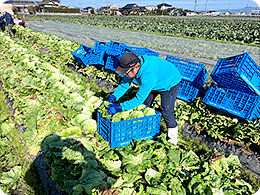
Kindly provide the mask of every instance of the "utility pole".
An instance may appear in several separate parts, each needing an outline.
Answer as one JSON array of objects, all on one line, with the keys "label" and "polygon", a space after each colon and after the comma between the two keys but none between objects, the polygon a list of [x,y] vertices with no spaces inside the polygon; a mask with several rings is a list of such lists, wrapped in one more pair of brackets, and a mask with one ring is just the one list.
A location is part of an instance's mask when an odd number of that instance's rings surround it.
[{"label": "utility pole", "polygon": [[195,0],[195,6],[194,11],[196,15],[196,12],[197,0]]},{"label": "utility pole", "polygon": [[208,0],[206,0],[205,10],[205,14],[207,10],[207,4]]},{"label": "utility pole", "polygon": [[246,6],[246,14],[247,16],[248,8],[248,3]]},{"label": "utility pole", "polygon": [[23,0],[23,18],[25,21],[25,0]]},{"label": "utility pole", "polygon": [[162,14],[163,17],[163,13],[164,9],[163,11],[164,4],[164,0],[163,1],[163,3],[161,8]]},{"label": "utility pole", "polygon": [[108,14],[108,0],[107,1],[107,16]]}]

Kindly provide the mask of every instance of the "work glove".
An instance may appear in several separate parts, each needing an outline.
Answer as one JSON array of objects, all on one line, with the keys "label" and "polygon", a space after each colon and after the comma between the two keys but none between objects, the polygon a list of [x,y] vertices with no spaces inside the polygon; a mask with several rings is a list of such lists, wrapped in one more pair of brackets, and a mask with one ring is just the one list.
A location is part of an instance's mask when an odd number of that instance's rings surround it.
[{"label": "work glove", "polygon": [[110,95],[107,101],[111,103],[114,103],[116,101],[116,97],[114,95]]},{"label": "work glove", "polygon": [[112,116],[117,113],[122,111],[120,104],[110,104],[110,106],[109,104],[107,108],[106,106],[107,112],[108,114]]}]

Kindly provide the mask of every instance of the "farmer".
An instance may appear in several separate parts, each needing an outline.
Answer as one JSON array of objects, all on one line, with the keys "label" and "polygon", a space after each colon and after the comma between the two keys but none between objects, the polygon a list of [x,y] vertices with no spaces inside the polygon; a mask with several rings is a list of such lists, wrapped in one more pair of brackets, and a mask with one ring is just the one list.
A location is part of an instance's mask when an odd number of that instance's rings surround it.
[{"label": "farmer", "polygon": [[16,37],[15,36],[12,30],[12,29],[14,25],[15,24],[11,15],[11,14],[5,11],[3,11],[3,16],[5,20],[5,25],[8,26],[8,31],[12,38]]},{"label": "farmer", "polygon": [[15,14],[14,21],[15,25],[19,26],[18,25],[25,27],[25,22],[22,20],[18,19],[18,18]]},{"label": "farmer", "polygon": [[[171,63],[159,57],[143,55],[138,57],[135,53],[125,53],[120,59],[120,63],[115,72],[120,75],[124,75],[121,83],[107,101],[114,104],[111,104],[106,108],[108,113],[112,115],[116,114],[117,112],[129,110],[135,108],[143,103],[149,107],[158,94],[162,95],[161,96],[161,103],[162,115],[166,122],[168,129],[168,135],[169,139],[168,141],[176,145],[178,141],[178,128],[176,120],[174,115],[175,113],[174,108],[177,94],[179,86],[180,86],[181,76],[177,68]],[[130,87],[131,82],[134,77],[140,86],[140,87],[134,98],[119,104],[115,103],[119,98],[123,96]]]}]

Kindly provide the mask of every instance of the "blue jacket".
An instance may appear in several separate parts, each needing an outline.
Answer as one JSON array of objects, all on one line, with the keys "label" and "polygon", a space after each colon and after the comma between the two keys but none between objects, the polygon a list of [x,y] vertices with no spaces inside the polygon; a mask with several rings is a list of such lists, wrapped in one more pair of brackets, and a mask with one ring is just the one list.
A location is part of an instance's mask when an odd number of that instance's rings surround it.
[{"label": "blue jacket", "polygon": [[[165,60],[159,57],[143,55],[138,58],[141,60],[141,65],[139,70],[135,78],[138,83],[140,87],[134,98],[130,100],[124,102],[120,104],[122,111],[130,110],[142,104],[146,99],[152,90],[159,91],[157,92],[169,91],[171,87],[177,85],[181,80],[181,75],[176,67],[172,63]],[[125,76],[124,76],[122,81],[113,94],[116,98],[116,100],[123,96],[130,87],[131,81],[133,80]]]},{"label": "blue jacket", "polygon": [[6,25],[13,24],[15,24],[11,15],[11,13],[10,15],[7,11],[4,16],[5,21]]}]

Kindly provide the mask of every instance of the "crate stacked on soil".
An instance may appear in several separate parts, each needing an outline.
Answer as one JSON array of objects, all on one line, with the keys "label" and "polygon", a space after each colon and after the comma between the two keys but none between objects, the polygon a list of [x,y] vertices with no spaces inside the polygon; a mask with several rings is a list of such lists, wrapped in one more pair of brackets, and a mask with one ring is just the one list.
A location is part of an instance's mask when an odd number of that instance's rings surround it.
[{"label": "crate stacked on soil", "polygon": [[106,67],[104,68],[110,70],[115,71],[117,67],[119,64],[120,59],[122,55],[128,52],[132,52],[137,54],[138,55],[146,55],[159,56],[159,53],[148,49],[149,48],[141,47],[130,47],[123,43],[113,42],[115,41],[110,40],[110,42],[103,42],[95,41],[94,50],[90,47],[83,45],[81,45],[78,49],[73,52],[72,53],[76,61],[87,66],[90,65],[98,65]]},{"label": "crate stacked on soil", "polygon": [[148,49],[149,48],[141,47],[130,47],[131,52],[137,54],[139,56],[144,55],[155,56],[159,56],[159,53]]},{"label": "crate stacked on soil", "polygon": [[90,47],[83,45],[81,45],[78,49],[73,52],[72,53],[72,54],[77,62],[78,62],[85,65],[85,66],[92,65],[99,65],[104,66],[105,62],[105,51],[96,52]]},{"label": "crate stacked on soil", "polygon": [[211,76],[213,80],[217,83],[219,87],[235,89],[243,92],[255,95],[260,95],[260,68],[257,64],[246,51],[245,53],[238,55],[226,58],[220,58],[217,63],[210,76]]},{"label": "crate stacked on soil", "polygon": [[[120,59],[123,54],[130,52],[137,54],[138,56],[145,55],[155,56],[159,56],[159,53],[148,49],[149,48],[141,47],[134,47],[126,46],[128,45],[121,43],[119,44],[115,42],[108,48],[107,55],[107,59],[105,67],[106,69],[115,70],[119,64]],[[136,82],[135,82],[136,84],[138,83]]]},{"label": "crate stacked on soil", "polygon": [[212,83],[205,96],[203,100],[205,103],[220,110],[221,110],[245,119],[252,120],[255,118],[260,116],[260,96],[254,95],[237,90],[228,88],[222,88],[218,87],[218,85],[214,83]]},{"label": "crate stacked on soil", "polygon": [[203,102],[209,105],[231,114],[245,119],[252,120],[257,117],[260,117],[260,67],[254,61],[247,52],[242,54],[226,58],[219,59],[214,69],[211,74],[212,79],[218,84],[212,84],[204,97]]},{"label": "crate stacked on soil", "polygon": [[167,55],[166,60],[174,64],[178,69],[179,70],[182,77],[181,84],[178,91],[177,98],[189,102],[193,101],[198,95],[201,90],[203,90],[203,86],[205,83],[208,76],[205,66],[203,63],[197,63],[190,61],[174,57]]},{"label": "crate stacked on soil", "polygon": [[160,129],[161,113],[156,111],[155,115],[146,116],[138,118],[131,119],[117,122],[112,122],[109,118],[105,117],[106,118],[102,117],[102,113],[98,111],[97,125],[98,123],[98,132],[109,144],[111,148],[118,148],[124,146],[129,145],[131,141],[135,140],[146,139],[152,139],[160,134]]}]

